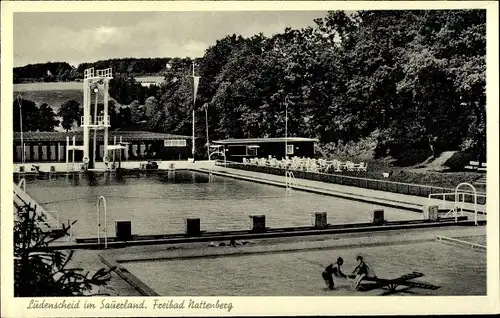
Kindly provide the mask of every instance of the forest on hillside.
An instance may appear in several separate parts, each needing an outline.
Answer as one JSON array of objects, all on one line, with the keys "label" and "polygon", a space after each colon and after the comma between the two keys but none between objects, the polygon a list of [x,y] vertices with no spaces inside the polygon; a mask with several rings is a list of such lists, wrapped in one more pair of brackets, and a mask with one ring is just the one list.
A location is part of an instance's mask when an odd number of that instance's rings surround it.
[{"label": "forest on hillside", "polygon": [[[227,36],[214,43],[197,62],[196,72],[201,78],[195,108],[197,112],[197,147],[200,154],[204,153],[205,137],[205,108],[207,108],[209,139],[283,136],[285,132],[285,108],[288,107],[288,136],[318,137],[322,148],[333,147],[375,136],[377,140],[376,156],[400,157],[436,155],[445,150],[468,150],[484,158],[486,147],[486,98],[485,94],[486,48],[486,10],[429,10],[424,11],[361,11],[351,14],[340,11],[333,11],[323,18],[316,19],[313,26],[301,29],[286,28],[283,32],[269,37],[259,34],[246,38],[236,35]],[[76,73],[92,65],[98,68],[112,67],[118,71],[151,73],[160,72],[166,80],[142,105],[128,90],[137,90],[138,84],[125,76],[114,79],[110,91],[111,96],[123,107],[116,107],[116,125],[126,121],[130,128],[190,135],[193,98],[189,76],[192,71],[190,59],[149,59],[139,63],[137,59],[122,59],[79,65]],[[172,66],[165,69],[166,61]]]},{"label": "forest on hillside", "polygon": [[56,62],[31,64],[20,67],[15,67],[13,71],[14,80],[14,84],[34,82],[62,82],[82,80],[84,75],[84,70],[93,67],[97,69],[113,68],[114,74],[125,75],[134,77],[148,75],[163,75],[166,63],[176,63],[182,60],[182,58],[122,58],[118,59],[101,60],[94,62],[82,63],[75,67],[65,62]]}]

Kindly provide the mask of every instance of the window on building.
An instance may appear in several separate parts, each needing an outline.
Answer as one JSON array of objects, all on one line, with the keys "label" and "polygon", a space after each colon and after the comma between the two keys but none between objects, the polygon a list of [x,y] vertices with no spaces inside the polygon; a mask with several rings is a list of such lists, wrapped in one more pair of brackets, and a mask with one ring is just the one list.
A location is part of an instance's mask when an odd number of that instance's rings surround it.
[{"label": "window on building", "polygon": [[250,156],[257,156],[257,152],[258,146],[248,146],[247,149],[247,155]]},{"label": "window on building", "polygon": [[185,139],[168,139],[170,140],[165,140],[164,143],[165,147],[186,147],[187,144]]},{"label": "window on building", "polygon": [[294,153],[294,146],[293,144],[291,145],[287,145],[287,155],[293,155]]}]

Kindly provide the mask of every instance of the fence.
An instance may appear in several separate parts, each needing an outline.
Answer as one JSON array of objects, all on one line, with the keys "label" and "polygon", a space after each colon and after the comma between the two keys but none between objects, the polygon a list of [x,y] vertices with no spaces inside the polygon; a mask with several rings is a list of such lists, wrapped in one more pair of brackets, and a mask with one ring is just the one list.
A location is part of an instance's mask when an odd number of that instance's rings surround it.
[{"label": "fence", "polygon": [[[385,180],[373,179],[349,176],[345,176],[340,174],[335,174],[315,172],[310,172],[293,170],[295,178],[299,178],[336,184],[356,187],[374,190],[378,190],[390,192],[425,197],[429,197],[430,194],[448,192],[454,192],[454,189],[424,185],[397,182]],[[235,162],[221,162],[217,161],[216,165],[237,169],[271,174],[285,176],[285,169],[276,167],[260,166]],[[478,204],[486,204],[486,195],[483,193],[478,193]],[[473,203],[473,198],[466,198],[465,202]],[[450,200],[454,200],[453,196]]]}]

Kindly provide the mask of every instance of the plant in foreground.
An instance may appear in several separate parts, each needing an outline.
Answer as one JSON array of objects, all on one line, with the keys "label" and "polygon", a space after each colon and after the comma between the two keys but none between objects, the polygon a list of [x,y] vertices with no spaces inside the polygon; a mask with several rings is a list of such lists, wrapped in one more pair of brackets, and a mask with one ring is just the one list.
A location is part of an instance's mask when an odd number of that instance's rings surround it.
[{"label": "plant in foreground", "polygon": [[93,292],[94,287],[105,286],[114,268],[108,269],[102,268],[92,274],[88,271],[84,273],[84,268],[66,268],[75,251],[68,251],[52,250],[48,248],[50,243],[64,236],[69,235],[70,228],[76,221],[68,225],[63,225],[62,229],[55,234],[51,233],[45,233],[39,225],[47,222],[45,216],[36,213],[36,208],[29,205],[16,206],[17,212],[14,217],[14,296],[19,297],[41,297],[103,295],[107,294]]}]

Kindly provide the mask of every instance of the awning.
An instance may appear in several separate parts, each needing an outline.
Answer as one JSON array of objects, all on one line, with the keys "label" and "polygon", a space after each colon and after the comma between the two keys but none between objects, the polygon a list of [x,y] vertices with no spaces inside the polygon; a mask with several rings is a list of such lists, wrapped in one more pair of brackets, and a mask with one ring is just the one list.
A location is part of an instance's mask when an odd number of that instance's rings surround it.
[{"label": "awning", "polygon": [[83,151],[85,147],[83,146],[73,146],[71,145],[66,148],[69,150],[79,150]]},{"label": "awning", "polygon": [[258,145],[247,145],[247,148],[260,148],[260,146]]},{"label": "awning", "polygon": [[118,145],[108,145],[107,149],[108,151],[111,150],[115,150],[126,149],[126,146]]}]

